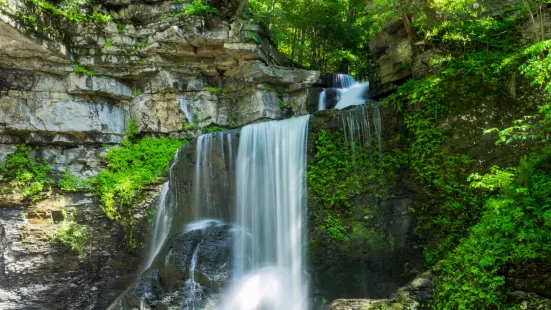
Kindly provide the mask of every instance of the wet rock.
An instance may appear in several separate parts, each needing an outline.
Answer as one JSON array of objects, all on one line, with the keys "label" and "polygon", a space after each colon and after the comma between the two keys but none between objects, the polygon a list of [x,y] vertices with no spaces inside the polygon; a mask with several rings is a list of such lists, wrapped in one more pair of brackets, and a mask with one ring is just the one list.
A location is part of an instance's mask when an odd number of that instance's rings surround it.
[{"label": "wet rock", "polygon": [[110,309],[132,309],[136,307],[143,309],[160,308],[197,309],[214,306],[221,292],[229,284],[231,265],[231,249],[233,244],[231,231],[232,226],[214,222],[200,228],[178,234],[169,238],[162,250],[158,254],[151,267],[112,305]]}]

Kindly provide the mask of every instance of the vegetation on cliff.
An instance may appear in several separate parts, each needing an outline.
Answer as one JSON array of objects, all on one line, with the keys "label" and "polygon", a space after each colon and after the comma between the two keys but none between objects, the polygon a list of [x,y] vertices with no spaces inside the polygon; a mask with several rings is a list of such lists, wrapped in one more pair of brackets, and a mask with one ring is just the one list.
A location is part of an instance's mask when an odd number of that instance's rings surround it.
[{"label": "vegetation on cliff", "polygon": [[[412,6],[409,1],[399,1],[399,5],[394,7],[401,18],[410,32],[410,40],[422,40],[445,51],[440,59],[434,59],[440,66],[439,72],[421,80],[411,80],[399,88],[396,93],[385,100],[385,104],[402,113],[403,123],[413,135],[408,149],[409,165],[417,182],[425,190],[425,198],[418,203],[415,210],[419,218],[417,233],[423,238],[427,265],[439,271],[437,293],[433,307],[437,309],[474,309],[509,308],[506,277],[510,269],[518,268],[531,261],[537,260],[544,264],[551,264],[549,242],[551,232],[549,176],[551,172],[549,152],[545,145],[549,136],[550,101],[542,103],[535,115],[517,115],[518,120],[508,128],[487,128],[486,133],[499,132],[498,144],[529,140],[545,143],[536,144],[534,153],[522,159],[518,168],[492,168],[487,175],[471,174],[482,167],[473,162],[471,155],[450,150],[447,133],[439,121],[460,110],[487,100],[488,93],[496,97],[498,101],[530,106],[531,102],[519,102],[509,86],[512,78],[518,72],[531,81],[535,92],[541,85],[546,92],[550,92],[549,43],[532,17],[543,12],[543,2],[523,1],[498,13],[490,14],[480,4],[467,1],[435,1],[426,6]],[[536,43],[521,36],[518,24],[533,20]],[[382,11],[388,10],[388,2],[374,1]]]},{"label": "vegetation on cliff", "polygon": [[103,210],[109,219],[121,223],[126,231],[129,248],[136,248],[138,244],[133,235],[134,221],[135,221],[133,209],[138,198],[144,186],[152,183],[168,170],[169,163],[179,147],[188,141],[169,138],[160,138],[156,139],[148,137],[135,141],[136,127],[131,123],[125,140],[121,142],[120,146],[110,149],[104,158],[108,161],[107,169],[102,171],[95,177],[90,180],[93,192],[100,198]]}]

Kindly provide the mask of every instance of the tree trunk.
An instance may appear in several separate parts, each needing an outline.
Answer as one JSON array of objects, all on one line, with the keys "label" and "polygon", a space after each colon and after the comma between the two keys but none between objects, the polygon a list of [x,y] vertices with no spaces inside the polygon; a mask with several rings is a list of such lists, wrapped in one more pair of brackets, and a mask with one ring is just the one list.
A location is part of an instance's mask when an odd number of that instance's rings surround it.
[{"label": "tree trunk", "polygon": [[236,12],[236,13],[234,17],[235,18],[237,18],[244,10],[246,6],[247,2],[247,0],[241,0]]}]

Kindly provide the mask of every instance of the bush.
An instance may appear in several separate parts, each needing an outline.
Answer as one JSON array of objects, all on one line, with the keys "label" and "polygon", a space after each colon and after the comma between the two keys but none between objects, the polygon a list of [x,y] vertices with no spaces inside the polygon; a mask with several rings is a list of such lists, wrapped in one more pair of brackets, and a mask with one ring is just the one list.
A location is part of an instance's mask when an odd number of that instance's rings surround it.
[{"label": "bush", "polygon": [[511,172],[494,168],[491,174],[478,179],[473,185],[478,188],[485,188],[493,191],[499,189],[499,195],[489,198],[485,204],[484,212],[479,223],[472,227],[469,232],[456,249],[448,254],[437,266],[441,273],[435,307],[439,309],[496,309],[505,307],[507,291],[505,287],[504,269],[509,264],[515,264],[538,259],[549,259],[551,252],[551,183],[551,150],[546,150],[539,154],[532,154],[529,159],[522,160],[514,179],[510,178]]},{"label": "bush", "polygon": [[160,176],[167,171],[169,163],[178,148],[187,142],[168,138],[145,138],[135,143],[124,140],[119,147],[112,148],[105,156],[108,162],[108,169],[101,172],[89,182],[94,193],[101,199],[102,209],[109,219],[121,223],[126,230],[131,249],[137,246],[132,236],[132,230],[134,222],[133,215],[133,205],[139,196],[144,185],[155,181]]},{"label": "bush", "polygon": [[[6,183],[15,192],[32,201],[36,201],[42,198],[44,192],[54,181],[48,176],[51,171],[51,167],[47,164],[38,160],[31,159],[29,155],[31,147],[24,145],[20,145],[14,153],[8,155],[5,162],[0,167],[0,183]],[[7,192],[2,193],[6,194]]]}]

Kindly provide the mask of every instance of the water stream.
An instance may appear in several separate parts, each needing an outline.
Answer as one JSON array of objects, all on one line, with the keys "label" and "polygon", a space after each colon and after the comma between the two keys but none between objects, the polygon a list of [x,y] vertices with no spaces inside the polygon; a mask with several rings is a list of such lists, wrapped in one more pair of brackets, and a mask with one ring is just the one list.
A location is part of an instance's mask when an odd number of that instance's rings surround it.
[{"label": "water stream", "polygon": [[233,255],[233,272],[234,284],[225,300],[223,309],[255,309],[274,310],[278,309],[299,310],[308,308],[308,293],[305,262],[306,200],[306,150],[309,115],[286,120],[262,123],[244,127],[241,133],[237,163],[237,224],[240,229],[236,233]]}]

